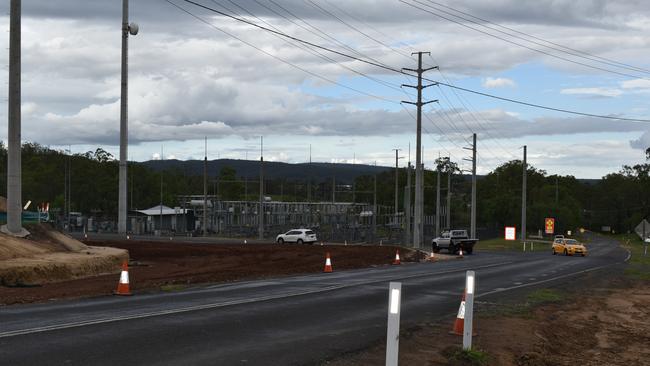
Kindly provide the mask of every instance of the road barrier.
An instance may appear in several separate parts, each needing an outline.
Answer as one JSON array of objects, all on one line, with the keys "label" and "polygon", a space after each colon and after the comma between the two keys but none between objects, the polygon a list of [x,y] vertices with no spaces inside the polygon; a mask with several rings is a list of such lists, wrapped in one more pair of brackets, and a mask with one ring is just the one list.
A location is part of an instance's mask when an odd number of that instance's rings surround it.
[{"label": "road barrier", "polygon": [[465,305],[466,307],[466,289],[463,293],[460,304],[456,319],[453,326],[452,331],[450,331],[450,334],[457,335],[463,335],[464,333]]},{"label": "road barrier", "polygon": [[326,256],[324,271],[322,272],[326,273],[330,273],[333,272],[332,264],[331,262],[330,253],[328,252],[327,251]]},{"label": "road barrier", "polygon": [[401,263],[400,259],[399,250],[396,250],[396,253],[395,258],[392,264],[395,265],[400,265]]},{"label": "road barrier", "polygon": [[463,336],[463,349],[470,350],[472,343],[472,336],[476,334],[473,331],[473,309],[475,290],[475,271],[466,271],[466,284],[457,315],[451,334]]},{"label": "road barrier", "polygon": [[386,366],[398,366],[399,342],[400,314],[401,306],[401,282],[390,282],[389,287],[388,317],[387,322],[387,334],[386,357]]},{"label": "road barrier", "polygon": [[474,291],[475,293],[475,272],[470,270],[466,272],[466,289],[465,312],[465,317],[463,337],[463,350],[470,350],[472,345],[473,317]]},{"label": "road barrier", "polygon": [[115,290],[114,295],[129,296],[133,294],[130,292],[129,279],[128,268],[128,264],[126,260],[122,263],[122,269],[120,277],[116,291]]}]

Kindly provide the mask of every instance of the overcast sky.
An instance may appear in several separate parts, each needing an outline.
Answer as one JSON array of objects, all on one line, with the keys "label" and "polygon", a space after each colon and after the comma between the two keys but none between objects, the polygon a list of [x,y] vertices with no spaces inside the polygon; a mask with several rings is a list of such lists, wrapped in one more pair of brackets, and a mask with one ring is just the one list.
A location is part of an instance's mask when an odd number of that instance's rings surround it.
[{"label": "overcast sky", "polygon": [[[416,83],[416,79],[320,50],[312,49],[179,0],[168,0],[194,15],[187,14],[164,0],[131,0],[130,19],[140,25],[140,34],[129,37],[129,158],[140,161],[161,157],[182,159],[203,159],[203,138],[208,137],[208,158],[258,159],[260,134],[264,136],[265,160],[307,162],[311,143],[313,161],[394,164],[394,147],[415,160],[415,108],[399,101],[416,99],[414,90],[399,85]],[[422,0],[290,0],[195,0],[200,3],[330,48],[397,69],[417,67],[411,51],[431,51],[424,59],[426,66],[440,66],[426,74],[429,78],[486,93],[562,109],[630,118],[649,119],[650,73],[650,7],[645,1],[519,0],[470,1]],[[102,147],[118,156],[120,86],[121,0],[31,0],[23,1],[22,82],[23,139],[79,153]],[[509,160],[521,157],[521,146],[527,144],[531,164],[552,174],[568,174],[583,178],[597,178],[644,159],[644,149],[650,146],[650,123],[606,120],[572,115],[513,104],[439,86],[425,89],[424,98],[440,100],[423,108],[425,164],[429,166],[440,153],[462,163],[472,131],[478,134],[479,172],[484,173]],[[5,66],[8,60],[8,35],[2,38]],[[0,119],[7,121],[6,106],[0,110]],[[10,19],[5,15],[0,21],[6,30]],[[10,12],[6,0],[2,14]],[[0,75],[6,86],[7,72]],[[476,21],[472,24],[453,15]],[[463,14],[438,4],[447,4]],[[476,30],[502,37],[497,39]],[[0,135],[6,141],[6,127]]]}]

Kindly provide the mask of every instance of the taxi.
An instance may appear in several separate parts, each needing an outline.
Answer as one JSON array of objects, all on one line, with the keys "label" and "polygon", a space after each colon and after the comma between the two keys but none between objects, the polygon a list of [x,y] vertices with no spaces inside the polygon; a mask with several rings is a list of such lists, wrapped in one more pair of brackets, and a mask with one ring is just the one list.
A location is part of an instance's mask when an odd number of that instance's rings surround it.
[{"label": "taxi", "polygon": [[553,255],[559,254],[570,255],[580,255],[584,257],[587,253],[586,247],[581,243],[574,239],[560,238],[556,238],[553,243],[552,250]]}]

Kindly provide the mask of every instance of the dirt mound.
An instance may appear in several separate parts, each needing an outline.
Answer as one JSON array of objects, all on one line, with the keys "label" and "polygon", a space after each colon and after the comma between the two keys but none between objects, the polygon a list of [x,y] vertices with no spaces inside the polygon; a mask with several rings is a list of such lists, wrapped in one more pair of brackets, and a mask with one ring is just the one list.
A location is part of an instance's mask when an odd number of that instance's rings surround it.
[{"label": "dirt mound", "polygon": [[0,285],[14,287],[32,286],[55,282],[95,276],[110,273],[118,273],[121,263],[128,258],[128,252],[120,249],[105,247],[88,247],[85,251],[76,253],[64,252],[49,253],[29,258],[20,258],[12,260],[0,261]]},{"label": "dirt mound", "polygon": [[22,286],[40,284],[91,276],[119,271],[121,261],[128,259],[128,252],[124,250],[104,247],[98,248],[90,247],[60,232],[56,231],[47,224],[36,224],[27,226],[30,234],[26,239],[0,233],[0,285],[9,286]]},{"label": "dirt mound", "polygon": [[30,234],[27,238],[18,238],[13,236],[0,233],[0,261],[18,258],[28,258],[45,254],[59,252],[77,252],[89,249],[86,245],[62,233],[56,231],[47,224],[34,224],[27,227]]}]

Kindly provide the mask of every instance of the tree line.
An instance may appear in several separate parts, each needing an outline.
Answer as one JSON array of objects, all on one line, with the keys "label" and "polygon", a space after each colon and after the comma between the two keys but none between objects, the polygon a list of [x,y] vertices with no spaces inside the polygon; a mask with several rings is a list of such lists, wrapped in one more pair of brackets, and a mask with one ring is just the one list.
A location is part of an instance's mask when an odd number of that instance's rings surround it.
[{"label": "tree line", "polygon": [[[608,174],[599,180],[581,180],[571,176],[550,175],[529,165],[527,171],[527,227],[531,234],[543,229],[545,217],[555,217],[557,232],[583,227],[598,231],[605,225],[618,232],[631,231],[650,212],[650,164],[646,163],[631,166],[625,165],[617,172]],[[101,148],[83,153],[70,154],[34,143],[25,143],[22,147],[22,197],[35,203],[50,202],[51,211],[63,208],[67,183],[65,174],[69,174],[70,210],[104,217],[117,217],[118,163],[112,155]],[[327,201],[373,203],[375,192],[375,178],[377,203],[384,206],[393,206],[395,194],[395,171],[391,169],[374,175],[360,175],[349,185],[326,180],[316,182],[308,179],[271,179],[264,182],[265,195],[279,201]],[[479,177],[477,187],[477,218],[479,227],[502,230],[504,226],[521,226],[522,161],[512,159],[486,175]],[[160,204],[162,191],[162,203],[170,207],[179,206],[178,195],[203,195],[203,177],[177,168],[157,172],[140,163],[130,161],[128,171],[128,206],[132,209],[144,209]],[[468,227],[471,197],[471,181],[469,176],[460,174],[458,166],[447,158],[441,158],[435,161],[441,172],[442,204],[446,206],[447,175],[451,173],[451,221],[453,227]],[[224,200],[259,200],[259,184],[257,180],[240,178],[232,167],[224,167],[218,172],[209,172],[208,193]],[[432,215],[435,211],[436,188],[438,173],[434,170],[426,170],[424,175],[425,195],[425,214]],[[0,141],[0,194],[6,196],[7,149]],[[408,169],[400,168],[397,173],[399,206],[402,210]],[[415,181],[412,169],[411,184]]]}]

